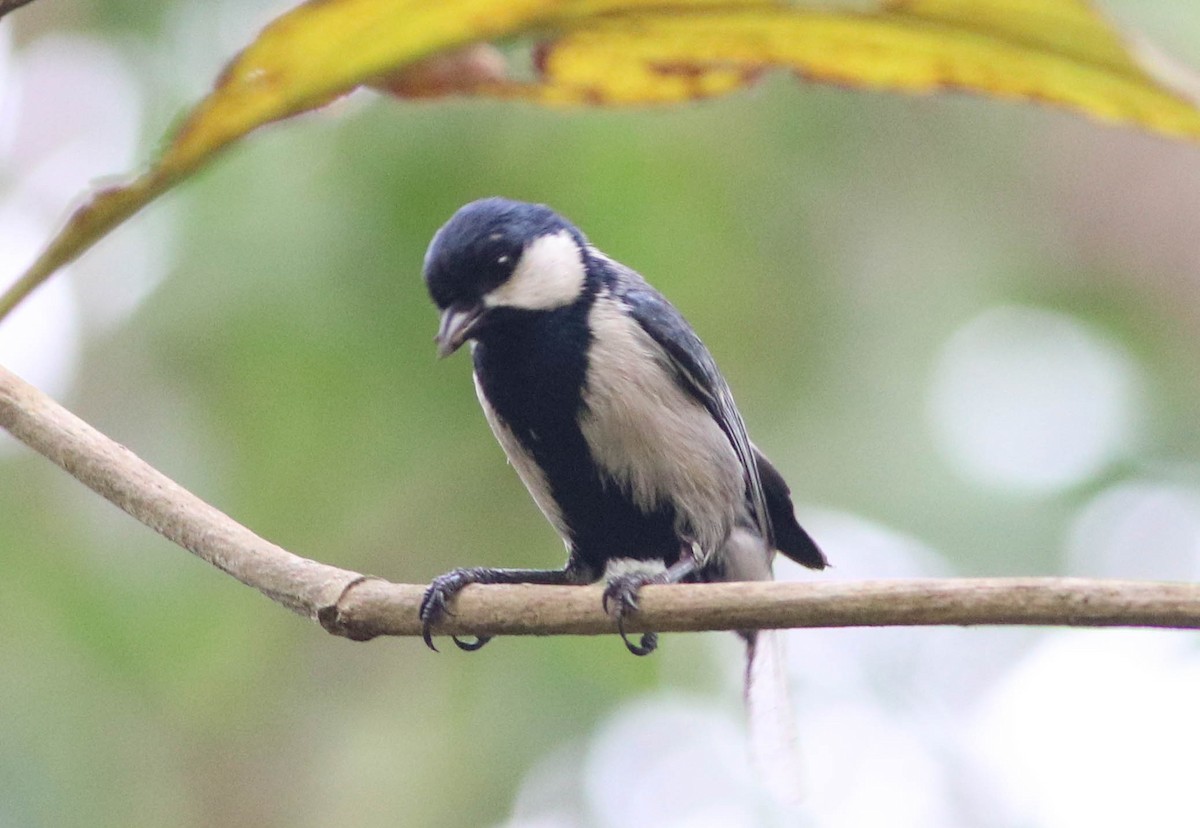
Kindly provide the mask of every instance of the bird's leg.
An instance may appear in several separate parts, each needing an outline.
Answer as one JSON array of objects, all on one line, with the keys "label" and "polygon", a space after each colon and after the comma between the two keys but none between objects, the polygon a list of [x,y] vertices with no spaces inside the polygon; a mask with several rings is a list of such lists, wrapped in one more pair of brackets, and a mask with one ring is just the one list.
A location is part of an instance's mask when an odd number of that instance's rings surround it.
[{"label": "bird's leg", "polygon": [[[634,571],[618,574],[608,579],[603,595],[603,604],[605,611],[613,615],[617,623],[619,633],[629,652],[638,656],[648,655],[657,648],[657,632],[643,633],[638,644],[632,643],[627,636],[624,626],[624,619],[627,613],[638,611],[637,594],[641,587],[650,584],[663,584],[680,583],[698,570],[699,564],[695,545],[689,541],[681,545],[680,559],[667,569],[658,572]],[[614,605],[610,611],[610,601]]]},{"label": "bird's leg", "polygon": [[[432,626],[448,615],[453,615],[447,604],[457,593],[470,584],[528,584],[551,585],[578,585],[590,583],[593,579],[580,568],[569,563],[563,570],[548,570],[491,568],[459,568],[439,576],[433,580],[423,596],[418,613],[423,624],[423,638],[428,647],[436,652],[432,639]],[[464,641],[452,635],[453,642],[464,651],[477,651],[490,640],[492,636],[476,636],[474,641]]]}]

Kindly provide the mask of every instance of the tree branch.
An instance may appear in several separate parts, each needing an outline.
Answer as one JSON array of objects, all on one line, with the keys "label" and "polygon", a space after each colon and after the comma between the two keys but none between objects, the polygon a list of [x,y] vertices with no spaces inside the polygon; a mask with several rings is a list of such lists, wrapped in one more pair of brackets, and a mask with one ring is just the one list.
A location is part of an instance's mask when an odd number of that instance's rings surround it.
[{"label": "tree branch", "polygon": [[9,371],[0,366],[0,424],[17,438],[144,524],[208,562],[300,614],[315,618],[321,607],[335,603],[344,589],[364,576],[298,557],[263,539],[163,475],[121,445],[108,438]]},{"label": "tree branch", "polygon": [[[827,583],[770,582],[648,586],[639,595],[641,610],[628,623],[629,630],[685,631],[758,628],[994,624],[1200,628],[1200,584],[1051,578],[929,579]],[[421,631],[416,611],[425,586],[397,584],[301,558],[265,540],[186,490],[10,372],[0,366],[0,426],[144,524],[275,601],[322,624],[331,633],[362,641],[380,635],[416,635]],[[530,635],[611,633],[616,627],[601,609],[600,587],[471,586],[456,599],[453,616],[436,630],[443,634]]]}]

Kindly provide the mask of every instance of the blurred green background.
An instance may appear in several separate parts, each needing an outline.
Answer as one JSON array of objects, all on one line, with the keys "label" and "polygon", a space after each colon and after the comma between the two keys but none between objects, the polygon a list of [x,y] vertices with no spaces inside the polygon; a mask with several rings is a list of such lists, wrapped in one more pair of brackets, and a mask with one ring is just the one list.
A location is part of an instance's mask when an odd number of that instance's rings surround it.
[{"label": "blurred green background", "polygon": [[[367,93],[256,135],[102,243],[0,328],[0,361],[57,396],[76,413],[259,533],[304,556],[417,584],[457,565],[557,566],[563,550],[506,464],[476,405],[465,356],[437,363],[431,341],[437,320],[419,275],[430,235],[461,203],[490,194],[548,203],[574,220],[601,249],[642,272],[689,316],[728,376],[754,438],[790,479],[800,513],[836,565],[829,577],[1070,574],[1183,579],[1200,577],[1200,242],[1200,149],[1048,111],[956,96],[903,98],[816,88],[780,75],[735,98],[669,110],[553,111],[476,101],[404,105]],[[669,636],[653,659],[632,659],[616,639],[498,640],[477,654],[429,653],[417,639],[354,644],[328,635],[168,544],[2,434],[0,441],[0,826],[193,826],[1026,825],[1193,824],[1200,658],[1194,634],[969,630],[824,631],[792,634],[794,684],[814,794],[804,813],[783,813],[757,790],[742,761],[738,649],[731,636]],[[208,2],[36,2],[0,23],[0,282],[14,277],[93,179],[135,171],[228,58],[286,3]],[[1200,67],[1200,16],[1189,1],[1100,4],[1190,65]]]}]

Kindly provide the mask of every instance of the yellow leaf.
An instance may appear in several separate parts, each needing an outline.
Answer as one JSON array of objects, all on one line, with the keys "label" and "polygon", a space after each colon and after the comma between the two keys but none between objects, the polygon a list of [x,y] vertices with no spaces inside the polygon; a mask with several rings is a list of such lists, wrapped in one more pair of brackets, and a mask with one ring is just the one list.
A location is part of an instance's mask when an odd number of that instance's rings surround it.
[{"label": "yellow leaf", "polygon": [[1130,53],[1120,35],[1086,4],[1071,0],[899,0],[872,14],[771,7],[633,13],[580,22],[545,48],[542,60],[543,84],[505,91],[549,103],[659,104],[729,92],[757,70],[769,67],[789,67],[807,78],[854,87],[916,92],[952,88],[1000,97],[1057,104],[1097,117],[1187,138],[1200,138],[1200,112],[1195,101],[1152,76]]},{"label": "yellow leaf", "polygon": [[188,118],[161,161],[161,166],[188,166],[257,126],[315,107],[369,79],[442,50],[504,35],[538,20],[560,5],[560,0],[437,0],[313,0],[276,19],[225,69],[214,90]]},{"label": "yellow leaf", "polygon": [[63,228],[58,232],[32,266],[0,296],[0,321],[30,293],[58,269],[73,260],[111,229],[129,217],[168,187],[163,177],[152,172],[126,185],[106,188],[92,194],[84,205],[74,211]]},{"label": "yellow leaf", "polygon": [[984,30],[996,37],[1001,37],[1073,56],[1079,60],[1124,67],[1132,65],[1122,41],[1111,25],[1084,0],[935,0],[892,0],[885,4],[885,9],[897,15],[924,18],[931,21],[964,29]]},{"label": "yellow leaf", "polygon": [[[187,117],[156,164],[129,185],[102,190],[76,211],[29,270],[0,299],[0,318],[59,267],[73,260],[106,233],[238,138],[259,126],[313,108],[367,81],[403,97],[474,93],[562,104],[657,104],[726,94],[770,67],[789,67],[807,78],[863,88],[915,91],[955,88],[1000,97],[1047,102],[1171,135],[1200,138],[1198,102],[1157,79],[1130,51],[1123,37],[1082,0],[884,0],[874,12],[809,8],[768,0],[311,0],[276,19],[223,72],[214,89]],[[530,30],[552,34],[539,51],[542,83],[524,85],[503,79],[503,62],[477,45]],[[1192,74],[1160,63],[1160,76],[1196,88]]]},{"label": "yellow leaf", "polygon": [[233,141],[257,127],[321,105],[372,78],[440,52],[475,41],[490,40],[536,24],[564,4],[561,0],[311,0],[276,19],[221,73],[212,92],[188,115],[153,168],[127,186],[102,190],[77,209],[27,272],[0,299],[0,318],[57,269],[75,259],[102,236]]}]

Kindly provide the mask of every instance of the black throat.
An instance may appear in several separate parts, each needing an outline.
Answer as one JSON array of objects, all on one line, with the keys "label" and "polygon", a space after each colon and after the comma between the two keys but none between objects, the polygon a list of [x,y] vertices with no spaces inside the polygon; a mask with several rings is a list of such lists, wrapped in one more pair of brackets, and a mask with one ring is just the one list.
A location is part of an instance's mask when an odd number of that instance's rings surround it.
[{"label": "black throat", "polygon": [[587,380],[588,354],[591,341],[588,318],[595,297],[586,293],[578,302],[550,311],[525,311],[507,308],[494,308],[486,328],[480,332],[474,352],[475,372],[486,400],[541,469],[568,528],[573,557],[599,575],[610,558],[662,559],[669,564],[678,558],[679,544],[673,527],[674,509],[667,504],[648,514],[639,509],[617,483],[596,466],[579,425]]}]

